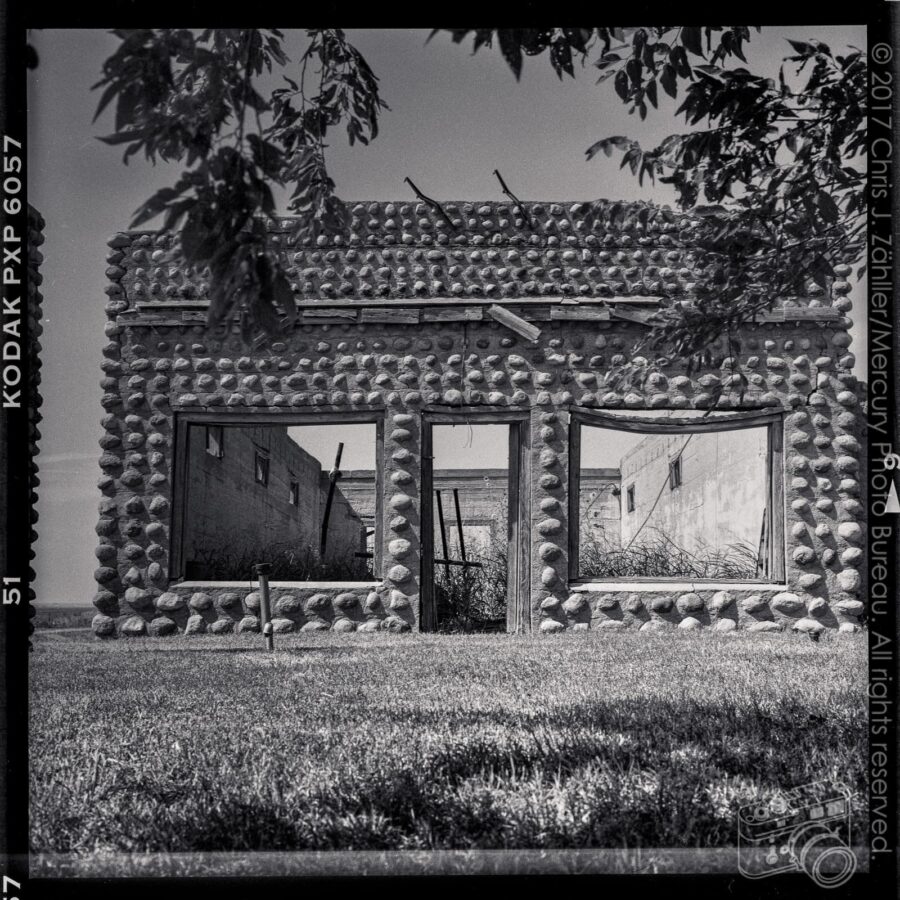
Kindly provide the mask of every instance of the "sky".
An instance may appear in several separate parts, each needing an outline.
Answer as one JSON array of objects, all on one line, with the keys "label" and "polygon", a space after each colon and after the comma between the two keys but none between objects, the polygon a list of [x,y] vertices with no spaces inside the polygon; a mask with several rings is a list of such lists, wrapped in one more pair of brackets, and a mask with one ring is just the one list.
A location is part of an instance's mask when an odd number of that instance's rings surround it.
[{"label": "sky", "polygon": [[[95,139],[114,130],[108,113],[92,124],[102,61],[116,49],[118,41],[105,30],[46,30],[31,32],[41,65],[29,74],[29,200],[46,218],[43,268],[42,411],[35,589],[39,603],[85,603],[93,596],[99,467],[101,349],[104,344],[107,237],[127,228],[133,211],[156,190],[175,181],[177,166],[151,165],[133,157],[125,167],[118,149]],[[523,200],[641,199],[671,204],[674,195],[666,185],[638,187],[637,181],[619,171],[617,158],[586,161],[584,150],[601,137],[624,133],[649,146],[682,127],[667,96],[644,122],[630,116],[609,83],[595,85],[597,71],[589,66],[561,82],[543,57],[527,58],[518,84],[496,48],[474,54],[441,34],[426,45],[427,29],[371,29],[347,33],[380,79],[381,94],[391,108],[382,115],[379,137],[369,146],[349,147],[337,132],[328,149],[329,169],[343,200],[412,200],[405,178],[410,177],[424,193],[439,200],[503,200],[493,170],[498,167],[511,190]],[[754,36],[746,52],[750,69],[776,73],[781,59],[791,51],[786,39],[822,39],[834,49],[849,45],[866,48],[864,26],[811,26],[767,28]],[[482,466],[505,465],[506,444],[493,430],[452,428],[443,451],[453,459],[477,458]],[[866,371],[864,322],[853,331],[860,376]],[[349,444],[342,464],[348,468],[368,466]],[[320,452],[327,468],[333,460],[334,439],[324,438]],[[863,307],[859,290],[852,296],[857,310]],[[299,37],[290,37],[288,48],[299,47]]]}]

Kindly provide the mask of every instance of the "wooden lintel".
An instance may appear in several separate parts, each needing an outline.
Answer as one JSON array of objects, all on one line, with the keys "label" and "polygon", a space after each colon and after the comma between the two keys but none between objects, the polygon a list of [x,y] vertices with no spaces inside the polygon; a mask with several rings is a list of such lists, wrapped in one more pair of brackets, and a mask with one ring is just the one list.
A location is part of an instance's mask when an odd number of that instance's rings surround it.
[{"label": "wooden lintel", "polygon": [[499,322],[521,336],[533,342],[540,336],[541,330],[536,326],[528,322],[509,310],[494,304],[487,308],[487,312],[490,317]]},{"label": "wooden lintel", "polygon": [[551,320],[583,320],[604,321],[611,319],[611,312],[608,308],[598,307],[562,306],[551,307],[550,313]]},{"label": "wooden lintel", "polygon": [[357,321],[358,310],[323,308],[319,309],[305,308],[302,311],[302,320],[317,320],[327,318],[350,321]]},{"label": "wooden lintel", "polygon": [[424,309],[422,312],[422,322],[469,321],[479,321],[483,319],[483,313],[481,307],[463,307],[459,308],[446,307],[434,309]]},{"label": "wooden lintel", "polygon": [[171,316],[166,317],[143,315],[130,315],[128,316],[117,316],[116,321],[117,325],[128,327],[179,327],[184,325],[184,321],[180,318],[176,318]]},{"label": "wooden lintel", "polygon": [[830,307],[799,307],[781,310],[784,320],[788,321],[793,320],[833,320],[843,317],[840,311]]},{"label": "wooden lintel", "polygon": [[612,318],[623,320],[651,327],[649,320],[654,314],[653,312],[644,310],[629,310],[616,308],[610,311]]},{"label": "wooden lintel", "polygon": [[417,309],[390,309],[382,308],[380,309],[363,309],[361,313],[360,322],[367,323],[408,324],[418,324],[420,320],[420,311]]}]

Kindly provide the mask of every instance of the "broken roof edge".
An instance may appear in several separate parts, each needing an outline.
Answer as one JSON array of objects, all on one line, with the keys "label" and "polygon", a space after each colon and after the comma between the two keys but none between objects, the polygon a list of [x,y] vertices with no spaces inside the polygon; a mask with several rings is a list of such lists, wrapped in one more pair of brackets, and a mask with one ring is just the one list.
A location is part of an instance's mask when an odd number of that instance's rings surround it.
[{"label": "broken roof edge", "polygon": [[[302,244],[309,245],[358,231],[384,231],[430,232],[435,229],[456,234],[481,234],[570,232],[576,234],[605,233],[666,234],[697,227],[700,220],[689,213],[675,210],[665,204],[655,204],[648,201],[599,199],[595,200],[552,201],[539,200],[516,203],[506,200],[445,200],[432,205],[418,200],[364,200],[342,201],[348,221],[347,227]],[[290,233],[302,217],[280,214],[266,221],[271,234]],[[110,242],[122,237],[156,236],[166,234],[164,230],[126,229],[111,238]]]}]

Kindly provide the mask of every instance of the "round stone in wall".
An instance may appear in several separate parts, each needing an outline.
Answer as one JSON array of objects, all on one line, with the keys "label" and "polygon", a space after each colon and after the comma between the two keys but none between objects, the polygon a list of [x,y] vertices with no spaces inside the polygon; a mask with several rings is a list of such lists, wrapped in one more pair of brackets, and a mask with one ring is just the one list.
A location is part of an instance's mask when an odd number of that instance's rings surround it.
[{"label": "round stone in wall", "polygon": [[860,590],[861,584],[861,578],[860,573],[855,569],[849,568],[843,570],[838,573],[837,578],[840,587],[845,591],[854,593]]},{"label": "round stone in wall", "polygon": [[604,611],[613,609],[618,605],[618,601],[615,595],[609,594],[599,596],[595,603],[595,609],[598,611]]},{"label": "round stone in wall", "polygon": [[393,615],[385,618],[382,623],[382,629],[395,633],[405,633],[411,630],[409,623],[398,617]]},{"label": "round stone in wall", "polygon": [[862,541],[863,536],[861,527],[856,522],[841,522],[838,527],[838,532],[841,537],[850,542],[858,543]]},{"label": "round stone in wall", "polygon": [[771,603],[772,609],[784,614],[791,615],[798,613],[805,609],[805,603],[797,594],[790,592],[782,592],[777,594],[772,598]]},{"label": "round stone in wall", "polygon": [[130,587],[125,592],[124,599],[132,608],[139,609],[147,608],[153,604],[153,595],[150,591],[137,587]]},{"label": "round stone in wall", "polygon": [[216,606],[220,609],[227,610],[240,606],[240,595],[232,592],[225,592],[227,593],[220,594],[216,600]]},{"label": "round stone in wall", "polygon": [[108,615],[116,615],[119,611],[119,606],[117,596],[109,591],[100,591],[94,597],[92,602],[99,612]]},{"label": "round stone in wall", "polygon": [[679,610],[683,615],[689,613],[696,612],[704,608],[704,604],[702,598],[696,593],[690,592],[679,596],[676,602]]},{"label": "round stone in wall", "polygon": [[824,598],[818,597],[810,601],[807,609],[808,615],[819,616],[823,616],[827,614],[828,610],[828,605]]},{"label": "round stone in wall", "polygon": [[299,613],[302,609],[302,601],[297,597],[291,594],[281,595],[275,603],[274,610],[277,614],[282,616],[286,615]]},{"label": "round stone in wall", "polygon": [[147,626],[145,620],[138,616],[131,616],[124,621],[120,627],[120,635],[124,637],[138,637],[145,636],[147,632]]},{"label": "round stone in wall", "polygon": [[330,605],[330,600],[328,595],[319,593],[321,594],[315,594],[306,599],[305,606],[306,611],[312,613],[317,613],[328,609]]},{"label": "round stone in wall", "polygon": [[240,633],[249,632],[254,633],[260,631],[260,623],[257,617],[248,615],[240,620],[237,625],[237,632]]},{"label": "round stone in wall", "polygon": [[553,543],[545,542],[540,545],[538,549],[538,554],[541,559],[545,561],[551,561],[560,557],[563,551],[560,547]]},{"label": "round stone in wall", "polygon": [[558,633],[564,631],[566,626],[562,623],[553,619],[544,619],[540,625],[540,631],[543,633]]},{"label": "round stone in wall", "polygon": [[587,609],[588,603],[582,594],[571,594],[568,598],[562,605],[566,613],[571,616],[577,615]]},{"label": "round stone in wall", "polygon": [[115,619],[102,614],[97,614],[92,620],[92,627],[93,633],[99,637],[111,637],[115,636],[116,630],[116,626]]},{"label": "round stone in wall", "polygon": [[795,622],[793,626],[793,630],[804,633],[818,635],[824,630],[825,626],[821,623],[812,618],[804,617]]},{"label": "round stone in wall", "polygon": [[185,604],[184,599],[176,593],[170,592],[165,592],[156,599],[155,604],[156,608],[162,612],[171,612],[182,608]]},{"label": "round stone in wall", "polygon": [[841,599],[835,606],[836,610],[842,614],[853,616],[860,616],[863,612],[865,608],[863,601],[851,599]]},{"label": "round stone in wall", "polygon": [[747,626],[747,630],[753,632],[779,632],[784,630],[784,627],[781,623],[770,620],[765,620],[761,621],[755,622]]},{"label": "round stone in wall", "polygon": [[189,604],[191,608],[200,611],[208,609],[212,607],[213,603],[212,599],[209,594],[202,592],[196,592],[190,596]]},{"label": "round stone in wall", "polygon": [[348,610],[356,607],[359,603],[359,598],[353,593],[346,592],[337,595],[334,599],[333,604],[336,608],[343,610]]},{"label": "round stone in wall", "polygon": [[408,555],[411,551],[412,546],[409,540],[401,538],[397,538],[390,541],[388,545],[388,550],[391,555],[396,558],[402,558]]},{"label": "round stone in wall", "polygon": [[190,616],[187,621],[185,628],[185,635],[200,634],[206,632],[206,623],[204,619],[201,615],[196,614]]},{"label": "round stone in wall", "polygon": [[388,572],[388,577],[390,581],[399,584],[408,581],[412,576],[410,569],[402,565],[394,565]]},{"label": "round stone in wall", "polygon": [[234,628],[234,622],[230,619],[219,619],[210,624],[209,631],[214,634],[222,634],[231,633]]},{"label": "round stone in wall", "polygon": [[170,618],[162,616],[152,619],[148,626],[148,631],[151,636],[166,636],[176,633],[178,629],[176,622]]}]

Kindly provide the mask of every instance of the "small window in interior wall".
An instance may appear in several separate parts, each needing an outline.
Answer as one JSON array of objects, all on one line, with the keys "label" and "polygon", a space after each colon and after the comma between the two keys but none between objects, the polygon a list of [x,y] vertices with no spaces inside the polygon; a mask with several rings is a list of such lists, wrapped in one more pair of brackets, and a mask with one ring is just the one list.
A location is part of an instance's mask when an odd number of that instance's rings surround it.
[{"label": "small window in interior wall", "polygon": [[681,457],[679,456],[669,461],[669,484],[670,490],[673,490],[681,485],[682,481]]},{"label": "small window in interior wall", "polygon": [[627,488],[627,512],[634,512],[635,508],[635,487],[636,486],[632,485]]},{"label": "small window in interior wall", "polygon": [[257,451],[255,455],[255,482],[264,486],[268,486],[269,470],[269,459],[261,453]]},{"label": "small window in interior wall", "polygon": [[223,426],[217,425],[206,426],[206,452],[212,456],[219,459],[223,458],[224,452]]},{"label": "small window in interior wall", "polygon": [[299,482],[291,480],[289,490],[289,503],[294,506],[299,506]]}]

